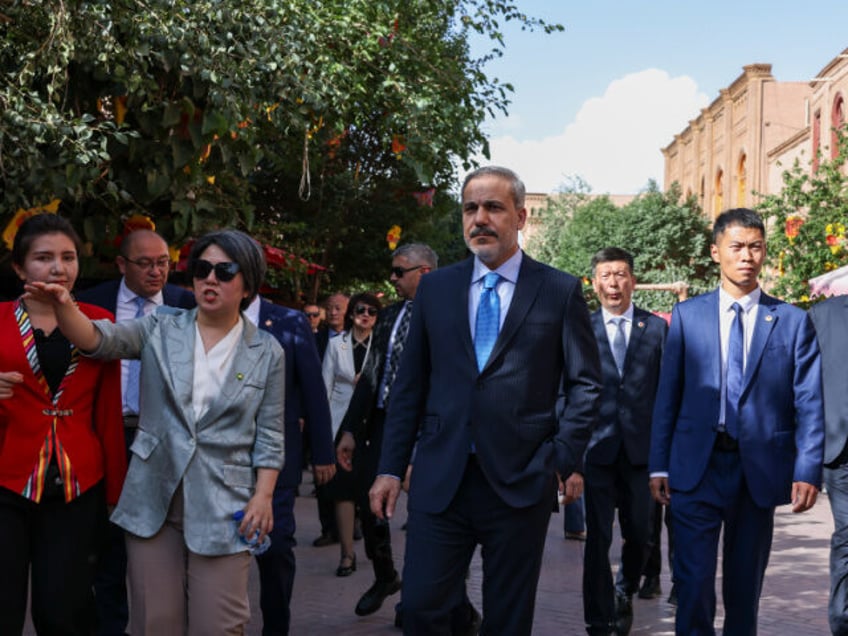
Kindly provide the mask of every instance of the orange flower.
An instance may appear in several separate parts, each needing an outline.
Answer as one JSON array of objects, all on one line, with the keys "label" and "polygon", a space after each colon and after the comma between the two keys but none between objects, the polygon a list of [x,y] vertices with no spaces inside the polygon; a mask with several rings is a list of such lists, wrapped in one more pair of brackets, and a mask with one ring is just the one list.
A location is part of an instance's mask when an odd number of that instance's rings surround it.
[{"label": "orange flower", "polygon": [[386,239],[390,250],[395,250],[400,239],[402,231],[400,226],[394,224],[389,230],[386,236]]},{"label": "orange flower", "polygon": [[27,209],[19,208],[4,230],[2,236],[4,242],[9,250],[12,250],[14,243],[14,239],[20,226],[31,217],[41,213],[50,213],[55,214],[58,210],[60,199],[54,199],[47,204],[42,206],[37,206]]}]

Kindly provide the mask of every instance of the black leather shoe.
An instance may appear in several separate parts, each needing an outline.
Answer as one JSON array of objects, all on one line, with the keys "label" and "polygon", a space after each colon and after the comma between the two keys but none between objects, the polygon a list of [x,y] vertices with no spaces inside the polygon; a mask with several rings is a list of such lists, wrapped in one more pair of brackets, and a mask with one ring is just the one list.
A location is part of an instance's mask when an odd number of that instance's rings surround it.
[{"label": "black leather shoe", "polygon": [[667,602],[673,606],[677,606],[678,602],[677,597],[676,585],[672,583],[672,586]]},{"label": "black leather shoe", "polygon": [[315,547],[323,547],[339,543],[338,542],[338,537],[333,535],[329,533],[322,533],[319,537],[314,540],[312,544]]},{"label": "black leather shoe", "polygon": [[347,555],[342,557],[336,572],[336,577],[348,577],[356,571],[356,554],[352,555]]},{"label": "black leather shoe", "polygon": [[632,601],[630,597],[622,594],[617,593],[615,601],[616,617],[615,624],[617,636],[627,636],[631,630],[633,619]]},{"label": "black leather shoe", "polygon": [[376,581],[361,597],[355,608],[355,613],[360,616],[366,616],[378,611],[387,597],[398,592],[401,588],[401,580],[396,574],[394,579],[390,581]]},{"label": "black leather shoe", "polygon": [[660,580],[658,576],[646,576],[638,592],[638,597],[641,599],[651,599],[660,597],[662,594]]}]

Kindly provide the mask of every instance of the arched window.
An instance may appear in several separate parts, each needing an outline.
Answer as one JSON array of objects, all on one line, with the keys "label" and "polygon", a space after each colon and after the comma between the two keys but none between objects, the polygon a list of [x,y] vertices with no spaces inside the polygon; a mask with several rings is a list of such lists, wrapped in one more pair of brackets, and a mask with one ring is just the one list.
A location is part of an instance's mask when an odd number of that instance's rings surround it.
[{"label": "arched window", "polygon": [[717,217],[723,210],[723,170],[719,168],[716,175],[715,182],[714,212],[714,217]]},{"label": "arched window", "polygon": [[819,165],[819,154],[821,139],[821,110],[816,110],[813,117],[812,144],[812,168],[813,172],[817,172]]},{"label": "arched window", "polygon": [[744,207],[746,203],[747,185],[747,181],[746,162],[747,158],[745,152],[740,155],[737,167],[737,180],[737,205],[740,207]]},{"label": "arched window", "polygon": [[831,139],[831,158],[835,158],[839,152],[839,141],[837,131],[841,130],[845,122],[844,113],[844,100],[841,94],[837,94],[834,100],[831,120],[832,124]]}]

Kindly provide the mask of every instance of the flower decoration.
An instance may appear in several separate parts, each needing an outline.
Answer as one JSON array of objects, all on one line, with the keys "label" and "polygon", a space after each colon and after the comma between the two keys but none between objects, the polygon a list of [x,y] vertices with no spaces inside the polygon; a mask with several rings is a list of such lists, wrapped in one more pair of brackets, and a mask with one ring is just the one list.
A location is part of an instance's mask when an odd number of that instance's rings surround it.
[{"label": "flower decoration", "polygon": [[830,249],[831,253],[835,256],[841,253],[846,243],[846,229],[843,223],[828,223],[825,228],[826,242]]},{"label": "flower decoration", "polygon": [[390,250],[395,250],[400,239],[402,231],[400,225],[393,225],[389,230],[386,236],[387,243]]},{"label": "flower decoration", "polygon": [[4,230],[2,236],[4,242],[9,250],[12,250],[15,237],[19,228],[27,219],[38,214],[45,213],[49,213],[56,214],[60,203],[60,199],[52,199],[48,204],[41,206],[37,206],[27,209],[19,208]]},{"label": "flower decoration", "polygon": [[791,244],[798,235],[801,227],[804,223],[804,219],[798,215],[788,216],[785,223],[785,234],[790,243]]}]

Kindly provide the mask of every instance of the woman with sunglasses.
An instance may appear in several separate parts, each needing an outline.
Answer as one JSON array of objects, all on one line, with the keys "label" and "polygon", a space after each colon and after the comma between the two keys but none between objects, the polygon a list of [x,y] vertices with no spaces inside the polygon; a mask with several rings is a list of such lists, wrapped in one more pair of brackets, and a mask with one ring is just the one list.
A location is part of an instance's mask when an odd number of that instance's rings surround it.
[{"label": "woman with sunglasses", "polygon": [[[96,557],[107,520],[107,506],[116,504],[127,468],[121,416],[120,363],[87,359],[59,330],[52,303],[25,297],[0,304],[0,549],[0,634],[22,634],[29,591],[33,624],[38,634],[93,634],[96,623],[92,590]],[[11,257],[13,270],[25,285],[33,283],[51,284],[69,297],[79,273],[80,239],[69,222],[56,214],[43,213],[25,220],[15,235]],[[112,319],[109,311],[81,303],[77,311],[93,318]]]},{"label": "woman with sunglasses", "polygon": [[[264,277],[265,263],[261,249],[249,236],[229,229],[202,236],[193,246],[187,264],[198,306],[192,311],[160,306],[152,315],[122,323],[92,322],[76,307],[65,286],[35,282],[26,286],[27,297],[53,303],[61,332],[84,351],[97,358],[141,358],[139,426],[124,487],[112,521],[126,530],[131,616],[131,634],[183,634],[186,623],[190,635],[241,634],[250,617],[247,586],[250,555],[243,537],[257,537],[260,544],[273,525],[272,492],[284,458],[283,408],[284,384],[283,351],[273,336],[254,327],[241,313],[256,295]],[[237,529],[233,516],[237,510],[245,513]]]},{"label": "woman with sunglasses", "polygon": [[[360,373],[371,351],[371,333],[376,322],[381,303],[375,295],[368,293],[359,293],[350,298],[343,333],[329,340],[322,369],[331,409],[333,436],[337,435],[351,398]],[[356,558],[353,547],[354,539],[356,484],[353,474],[337,467],[336,476],[323,487],[323,495],[335,501],[336,519],[341,555],[336,575],[340,577],[348,576],[356,570]]]}]

